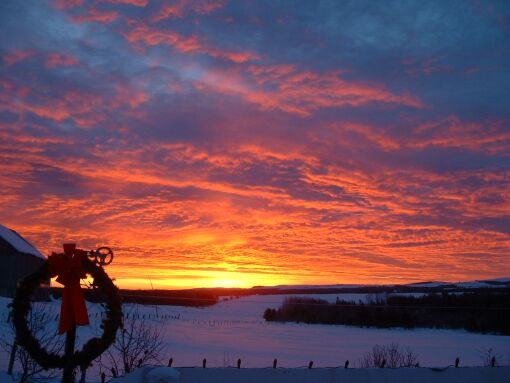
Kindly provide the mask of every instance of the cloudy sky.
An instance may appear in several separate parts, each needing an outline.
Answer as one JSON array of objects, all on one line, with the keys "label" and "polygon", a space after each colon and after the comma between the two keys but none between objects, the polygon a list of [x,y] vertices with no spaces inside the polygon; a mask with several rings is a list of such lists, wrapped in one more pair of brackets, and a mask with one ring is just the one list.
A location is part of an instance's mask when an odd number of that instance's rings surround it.
[{"label": "cloudy sky", "polygon": [[86,250],[107,244],[115,249],[116,258],[108,270],[121,287],[241,286],[283,284],[386,283],[428,280],[462,280],[510,276],[510,4],[505,1],[361,1],[113,0],[31,1],[5,0],[0,3],[0,223],[17,230],[45,253],[61,249],[62,242],[73,241]]}]

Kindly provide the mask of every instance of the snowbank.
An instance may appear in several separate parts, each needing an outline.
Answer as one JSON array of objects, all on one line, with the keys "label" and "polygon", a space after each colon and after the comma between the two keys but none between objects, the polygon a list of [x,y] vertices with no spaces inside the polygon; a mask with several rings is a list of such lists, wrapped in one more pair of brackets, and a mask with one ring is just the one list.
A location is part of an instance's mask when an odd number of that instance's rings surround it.
[{"label": "snowbank", "polygon": [[112,381],[116,383],[196,383],[200,382],[217,383],[235,383],[239,382],[248,383],[312,383],[321,382],[342,383],[346,382],[355,383],[375,382],[382,383],[398,382],[403,383],[424,383],[428,382],[443,383],[461,382],[466,383],[480,383],[484,382],[501,383],[507,383],[510,375],[510,367],[500,367],[446,368],[442,369],[422,368],[373,369],[259,369],[214,368],[208,369],[192,368],[145,367],[129,375]]},{"label": "snowbank", "polygon": [[0,382],[5,383],[14,383],[15,381],[12,377],[5,372],[0,372]]},{"label": "snowbank", "polygon": [[143,367],[136,370],[132,373],[120,378],[112,380],[112,382],[119,383],[176,383],[180,382],[180,373],[177,369],[173,368],[163,367]]}]

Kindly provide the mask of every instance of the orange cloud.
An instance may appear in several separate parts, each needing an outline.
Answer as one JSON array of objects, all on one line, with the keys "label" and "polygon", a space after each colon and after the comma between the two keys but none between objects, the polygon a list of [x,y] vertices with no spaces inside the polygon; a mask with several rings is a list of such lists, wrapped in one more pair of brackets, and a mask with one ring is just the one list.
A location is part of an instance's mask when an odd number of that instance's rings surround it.
[{"label": "orange cloud", "polygon": [[[16,190],[25,183],[25,176],[37,171],[33,164],[58,171],[82,182],[85,194],[75,196],[42,193],[34,200],[11,191],[0,196],[0,214],[4,218],[13,207],[17,212],[6,223],[23,233],[45,252],[58,249],[63,240],[76,240],[81,247],[90,248],[106,244],[114,247],[118,260],[109,268],[122,287],[146,287],[135,271],[143,267],[145,279],[148,275],[156,286],[173,287],[177,286],[216,285],[230,281],[236,284],[402,282],[424,279],[464,279],[497,276],[497,269],[507,266],[506,250],[510,244],[509,235],[488,230],[473,230],[438,219],[437,207],[446,204],[464,219],[480,214],[480,205],[470,191],[461,189],[461,177],[469,175],[437,175],[423,171],[382,169],[375,173],[362,168],[318,165],[317,153],[305,148],[283,147],[279,150],[255,145],[230,146],[217,154],[190,145],[149,142],[135,149],[115,150],[116,142],[100,144],[89,150],[95,160],[66,158],[63,162],[46,156],[42,150],[28,152],[26,142],[39,149],[58,145],[75,147],[76,143],[51,138],[32,141],[26,135],[13,141],[0,134],[0,150],[5,153],[0,180],[7,190]],[[234,172],[267,162],[274,168],[289,162],[300,164],[301,178],[310,190],[325,190],[333,199],[326,202],[293,196],[282,186],[265,188],[205,178],[219,170]],[[159,153],[184,167],[168,169],[168,164],[146,158],[151,151]],[[508,203],[484,212],[488,215],[508,214],[510,207]],[[465,262],[488,252],[491,258],[491,265],[481,261]],[[415,185],[433,188],[434,192],[421,195],[415,193]],[[485,186],[479,195],[501,191],[497,186]],[[189,188],[201,191],[179,196],[178,192]],[[344,199],[341,195],[358,196],[366,202]],[[421,215],[429,216],[431,221],[411,219]],[[140,193],[146,187],[159,192]],[[502,180],[509,175],[490,175]]]},{"label": "orange cloud", "polygon": [[[0,221],[20,232],[46,253],[60,249],[62,242],[75,241],[83,248],[111,245],[118,256],[109,270],[122,287],[148,287],[146,278],[151,278],[155,287],[297,283],[394,283],[428,279],[457,280],[496,277],[509,268],[510,171],[506,167],[510,141],[506,121],[495,118],[473,122],[456,114],[448,117],[426,105],[417,95],[395,90],[382,82],[354,80],[345,70],[321,70],[306,61],[272,64],[288,52],[270,58],[241,48],[222,49],[213,43],[218,19],[212,21],[207,38],[160,28],[164,25],[185,25],[184,20],[164,20],[188,17],[205,24],[201,14],[210,14],[224,5],[219,1],[179,1],[143,9],[101,3],[74,1],[60,4],[72,20],[118,24],[101,25],[102,41],[116,57],[107,62],[101,49],[94,58],[80,43],[72,50],[76,57],[60,52],[12,51],[3,56],[5,75],[0,80]],[[461,152],[472,163],[449,171],[429,170],[443,165],[434,155],[450,149],[447,160]],[[403,63],[410,73],[431,75],[442,69],[440,61]],[[149,1],[112,0],[116,3],[144,7]],[[95,29],[92,25],[80,39],[94,42]],[[126,41],[136,48],[158,46],[163,49],[125,49]],[[490,164],[478,171],[478,158]],[[124,28],[125,41],[119,41],[117,34]],[[86,67],[99,59],[105,65]],[[301,42],[299,38],[286,40],[290,45]],[[209,60],[196,60],[198,54],[207,55]]]}]

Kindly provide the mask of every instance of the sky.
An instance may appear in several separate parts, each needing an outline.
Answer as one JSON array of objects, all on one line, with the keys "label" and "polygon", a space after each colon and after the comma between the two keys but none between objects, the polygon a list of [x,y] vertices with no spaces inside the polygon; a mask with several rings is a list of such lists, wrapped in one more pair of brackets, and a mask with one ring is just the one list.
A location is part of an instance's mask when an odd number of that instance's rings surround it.
[{"label": "sky", "polygon": [[27,1],[5,0],[0,3],[0,223],[18,231],[45,254],[60,250],[63,242],[74,242],[83,249],[112,246],[116,257],[107,270],[121,288],[170,288],[291,284],[396,283],[435,280],[457,281],[510,276],[510,4],[505,1],[439,1],[109,0]]}]

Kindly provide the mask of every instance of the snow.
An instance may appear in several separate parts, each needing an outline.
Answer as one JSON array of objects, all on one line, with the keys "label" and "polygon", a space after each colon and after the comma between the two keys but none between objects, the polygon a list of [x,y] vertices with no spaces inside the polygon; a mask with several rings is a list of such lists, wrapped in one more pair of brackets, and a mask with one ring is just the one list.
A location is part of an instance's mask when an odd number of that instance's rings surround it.
[{"label": "snow", "polygon": [[43,259],[47,258],[41,253],[32,245],[29,242],[14,231],[0,224],[0,236],[6,241],[11,244],[14,248],[20,252],[25,253],[31,254],[37,257]]},{"label": "snow", "polygon": [[[508,288],[510,284],[510,280],[506,278],[502,278],[497,280],[483,281],[476,281],[466,282],[456,283],[455,286],[463,288]],[[489,283],[491,282],[499,282],[499,284]]]},{"label": "snow", "polygon": [[144,367],[127,376],[113,380],[112,383],[196,383],[200,382],[217,383],[235,383],[239,382],[248,383],[309,383],[322,382],[341,383],[345,382],[358,383],[376,382],[381,383],[399,382],[406,383],[450,383],[454,382],[471,383],[491,382],[496,383],[508,382],[508,377],[510,373],[510,367],[491,368],[487,367],[469,368],[447,368],[440,371],[428,368],[374,369],[242,369],[230,369],[226,368],[208,369],[197,368],[193,369],[158,367]]},{"label": "snow", "polygon": [[468,282],[456,283],[455,285],[456,287],[467,288],[475,288],[494,287],[500,287],[497,285],[494,286],[481,281],[471,281],[473,282]]},{"label": "snow", "polygon": [[[112,380],[112,383],[174,383],[181,382],[180,378],[181,374],[177,369],[173,368],[153,366],[146,366],[136,370],[132,373],[120,378]],[[200,380],[207,379],[205,377]]]},{"label": "snow", "polygon": [[[510,287],[504,284],[510,284],[510,278],[501,278],[497,279],[488,280],[480,281],[454,282],[422,282],[404,285],[411,287],[427,287],[431,288],[435,287],[450,286],[461,288],[487,288]],[[490,282],[499,282],[499,284],[495,284]]]},{"label": "snow", "polygon": [[2,372],[0,370],[0,382],[5,383],[13,383],[15,382],[12,377],[7,374],[8,373]]},{"label": "snow", "polygon": [[[163,306],[158,307],[159,314],[166,313],[179,317],[179,319],[159,322],[164,329],[168,358],[173,357],[175,366],[199,366],[205,356],[210,366],[233,366],[239,357],[244,367],[270,367],[274,358],[278,358],[279,364],[285,367],[295,367],[307,365],[310,360],[314,360],[314,365],[322,367],[342,366],[346,358],[355,363],[376,344],[387,344],[395,342],[403,346],[410,346],[419,354],[421,366],[445,366],[451,364],[458,355],[464,365],[480,365],[482,352],[489,348],[506,360],[510,359],[510,337],[478,334],[459,330],[416,329],[412,330],[364,328],[336,325],[311,325],[292,323],[265,322],[262,318],[262,314],[267,307],[275,308],[279,306],[285,297],[281,295],[273,296],[251,296],[219,303],[214,306],[204,309]],[[341,299],[363,299],[365,294],[331,294],[323,297],[332,302],[337,296]],[[145,307],[145,312],[155,312],[155,308]]]},{"label": "snow", "polygon": [[[407,381],[420,382],[443,374],[420,368],[412,371],[424,371],[422,376],[397,376],[392,372],[353,372],[363,370],[355,369],[343,372],[344,368],[334,369],[330,367],[343,367],[345,360],[349,359],[351,367],[356,367],[362,355],[377,344],[397,343],[403,347],[409,346],[418,354],[421,367],[445,367],[454,363],[455,358],[459,356],[461,366],[480,366],[487,350],[491,348],[500,365],[508,365],[510,361],[510,336],[476,334],[460,330],[417,329],[412,330],[364,328],[349,326],[267,322],[261,317],[267,307],[277,308],[286,297],[304,295],[257,295],[232,299],[223,299],[216,305],[204,308],[127,304],[123,306],[124,313],[132,316],[136,313],[161,331],[165,348],[161,356],[160,365],[166,365],[169,358],[173,357],[176,376],[173,381],[186,382],[206,381],[211,382],[274,382],[343,381],[364,382]],[[77,347],[81,347],[90,337],[101,334],[99,318],[104,309],[99,305],[87,303],[92,325],[78,328]],[[167,383],[167,369],[161,366],[159,370],[147,369],[137,370],[131,381],[118,379],[115,383],[138,383],[143,373],[143,382]],[[446,370],[447,381],[471,382],[470,377],[483,376],[492,379],[492,375],[498,368],[478,374],[479,369],[467,369]],[[2,338],[13,336],[7,320],[9,299],[0,297],[0,334]],[[334,302],[336,298],[356,301],[366,299],[367,294],[314,294],[306,296]],[[7,368],[8,353],[0,348],[0,371]],[[59,311],[60,300],[44,303],[51,309],[53,319]],[[92,369],[87,374],[87,382],[99,382],[98,373]],[[183,368],[188,367],[201,367],[203,358],[207,358],[207,376],[202,368]],[[274,358],[278,358],[278,365],[285,368],[274,370],[270,368]],[[314,370],[303,369],[312,359],[314,363]],[[243,363],[240,371],[234,368],[239,357]],[[57,320],[48,331],[56,333]],[[449,375],[469,371],[473,372],[465,375]],[[0,375],[0,382],[9,382]]]},{"label": "snow", "polygon": [[[147,321],[161,330],[163,340],[166,346],[160,362],[165,364],[171,356],[174,360],[174,366],[201,366],[202,358],[207,358],[207,365],[211,367],[234,366],[240,357],[243,367],[270,367],[274,358],[278,358],[280,367],[306,366],[311,359],[316,367],[331,367],[342,366],[347,358],[353,367],[364,353],[370,350],[376,344],[399,343],[402,347],[410,346],[419,356],[421,366],[446,366],[452,364],[456,357],[460,358],[462,366],[481,366],[483,353],[491,348],[498,359],[507,364],[510,359],[510,337],[466,332],[462,330],[416,329],[412,330],[365,328],[337,325],[312,325],[293,323],[267,322],[261,317],[267,307],[277,308],[288,295],[259,295],[221,301],[216,305],[204,308],[169,306],[146,306],[126,303],[123,308],[125,314],[145,316]],[[77,343],[81,345],[93,335],[100,335],[99,316],[103,310],[100,305],[88,303],[91,326],[79,327]],[[312,297],[333,301],[337,298],[348,300],[364,300],[366,294],[313,294]],[[8,298],[0,298],[0,333],[7,334],[10,330],[6,319]],[[60,300],[47,303],[55,314],[59,312]],[[0,350],[0,366],[6,366],[7,354]],[[56,331],[56,320],[52,331]]]},{"label": "snow", "polygon": [[[386,285],[387,287],[402,286],[421,288],[432,288],[448,286],[463,288],[476,288],[499,287],[509,287],[504,284],[510,284],[510,278],[500,278],[496,279],[478,281],[456,282],[433,281],[427,282],[420,282],[401,285]],[[354,284],[337,284],[333,285],[281,285],[270,287],[262,286],[253,288],[262,290],[267,289],[273,289],[285,291],[290,289],[294,290],[298,289],[303,290],[332,289],[355,288],[372,287],[376,286],[380,287],[385,285]],[[498,282],[501,284],[495,284],[490,282]]]}]

